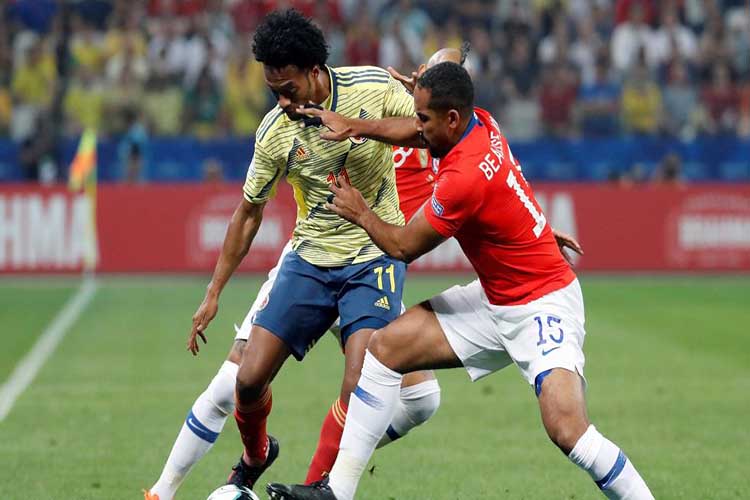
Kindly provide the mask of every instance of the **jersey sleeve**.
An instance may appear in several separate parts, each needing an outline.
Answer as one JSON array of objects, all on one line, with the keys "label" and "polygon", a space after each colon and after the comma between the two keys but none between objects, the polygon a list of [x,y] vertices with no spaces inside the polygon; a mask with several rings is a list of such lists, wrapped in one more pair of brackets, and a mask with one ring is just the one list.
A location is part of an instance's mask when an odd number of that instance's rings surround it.
[{"label": "jersey sleeve", "polygon": [[438,233],[447,238],[454,236],[468,219],[474,214],[480,204],[476,186],[474,186],[456,171],[444,172],[436,182],[432,197],[429,203],[425,203],[423,209],[427,220]]},{"label": "jersey sleeve", "polygon": [[392,117],[411,117],[415,116],[413,96],[407,92],[406,88],[398,81],[392,77],[389,77],[388,84],[384,95],[383,118]]},{"label": "jersey sleeve", "polygon": [[245,199],[251,203],[258,204],[268,201],[275,193],[278,182],[282,175],[284,164],[272,158],[261,143],[256,142],[253,157],[247,171],[246,179],[243,189]]}]

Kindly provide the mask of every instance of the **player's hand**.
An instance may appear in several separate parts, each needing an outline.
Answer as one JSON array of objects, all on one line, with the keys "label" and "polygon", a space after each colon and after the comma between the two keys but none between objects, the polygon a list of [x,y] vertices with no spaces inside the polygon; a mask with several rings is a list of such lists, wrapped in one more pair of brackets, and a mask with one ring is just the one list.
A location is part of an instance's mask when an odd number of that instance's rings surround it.
[{"label": "player's hand", "polygon": [[339,142],[355,136],[351,121],[347,118],[339,114],[329,110],[310,107],[300,107],[295,111],[302,115],[319,118],[323,126],[329,130],[321,130],[320,137],[325,140],[335,141]]},{"label": "player's hand", "polygon": [[583,250],[575,238],[567,234],[553,228],[553,233],[557,243],[563,256],[569,264],[573,265],[572,257],[567,253],[566,248],[571,250],[579,255],[584,255]]},{"label": "player's hand", "polygon": [[330,185],[330,190],[334,193],[329,198],[329,202],[325,204],[327,208],[333,211],[343,218],[355,224],[360,225],[361,216],[370,210],[368,205],[361,193],[349,183],[344,174],[336,177],[337,182]]},{"label": "player's hand", "polygon": [[408,77],[399,73],[398,71],[393,68],[389,66],[387,70],[393,78],[397,80],[402,83],[409,93],[413,93],[417,83],[418,77],[418,72],[412,72],[411,77]]},{"label": "player's hand", "polygon": [[210,322],[216,315],[218,311],[218,297],[211,295],[206,295],[203,301],[192,318],[192,325],[187,344],[187,349],[191,351],[194,356],[198,354],[199,350],[199,344],[196,337],[201,338],[205,345],[207,341],[205,334],[205,330]]}]

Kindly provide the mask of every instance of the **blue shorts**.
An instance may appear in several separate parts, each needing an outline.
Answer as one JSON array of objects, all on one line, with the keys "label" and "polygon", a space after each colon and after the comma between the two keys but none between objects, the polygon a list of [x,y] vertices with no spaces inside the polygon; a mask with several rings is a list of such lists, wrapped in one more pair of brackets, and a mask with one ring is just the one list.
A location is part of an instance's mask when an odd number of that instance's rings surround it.
[{"label": "blue shorts", "polygon": [[287,254],[280,267],[274,284],[265,303],[256,313],[253,324],[267,329],[286,343],[297,360],[302,360],[305,355],[333,324],[336,318],[340,317],[342,347],[353,333],[363,328],[380,329],[398,317],[401,311],[402,294],[406,267],[405,263],[384,255],[364,263],[332,268],[320,267],[309,263],[292,251]]}]

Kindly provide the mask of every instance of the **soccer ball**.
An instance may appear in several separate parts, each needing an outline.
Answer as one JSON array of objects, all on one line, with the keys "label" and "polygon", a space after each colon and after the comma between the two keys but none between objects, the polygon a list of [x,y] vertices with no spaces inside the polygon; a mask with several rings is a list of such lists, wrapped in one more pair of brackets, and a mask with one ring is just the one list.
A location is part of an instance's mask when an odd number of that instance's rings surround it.
[{"label": "soccer ball", "polygon": [[237,487],[236,485],[228,484],[220,487],[210,494],[207,500],[260,500],[258,496],[251,490],[245,487]]}]

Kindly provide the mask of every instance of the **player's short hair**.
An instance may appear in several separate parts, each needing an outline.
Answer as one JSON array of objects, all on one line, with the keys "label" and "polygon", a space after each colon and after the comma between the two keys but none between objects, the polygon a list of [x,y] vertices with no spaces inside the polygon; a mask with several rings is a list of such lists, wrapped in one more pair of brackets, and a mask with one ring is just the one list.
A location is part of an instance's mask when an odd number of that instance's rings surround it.
[{"label": "player's short hair", "polygon": [[265,17],[258,26],[253,38],[252,47],[256,60],[268,66],[275,68],[282,68],[289,65],[294,65],[301,69],[311,69],[317,65],[321,67],[325,65],[330,51],[320,28],[298,11],[294,9],[273,11]]},{"label": "player's short hair", "polygon": [[442,111],[457,109],[462,115],[473,111],[474,92],[473,83],[467,71],[461,65],[451,62],[444,62],[434,66],[426,71],[417,81],[417,86],[431,91],[429,108]]}]

